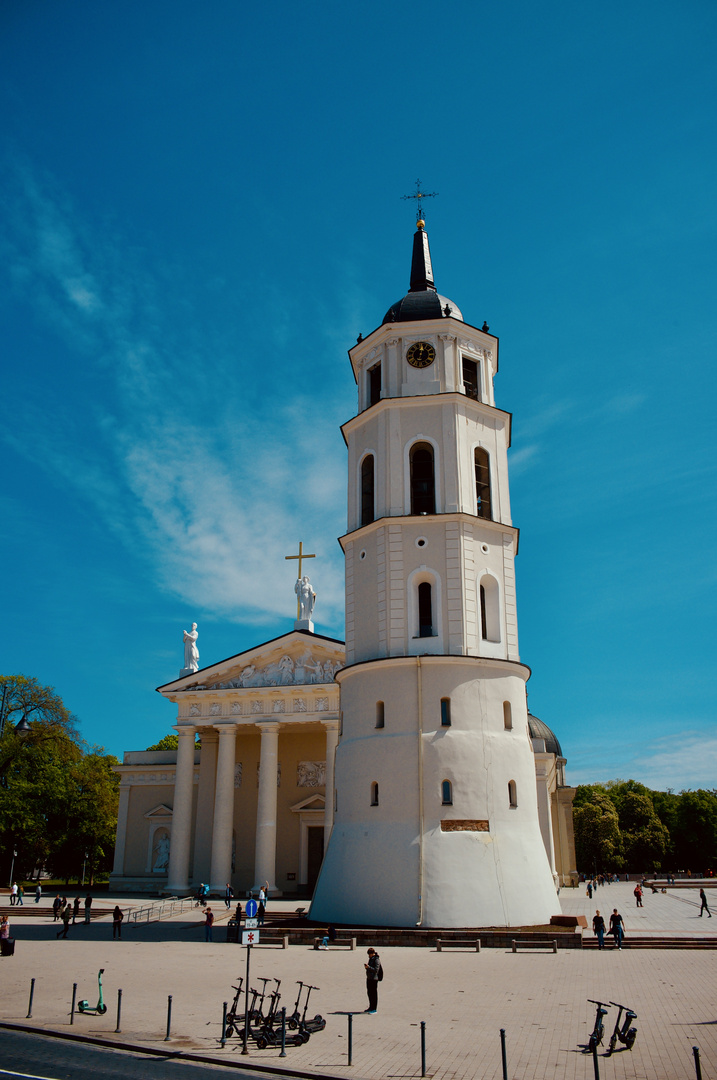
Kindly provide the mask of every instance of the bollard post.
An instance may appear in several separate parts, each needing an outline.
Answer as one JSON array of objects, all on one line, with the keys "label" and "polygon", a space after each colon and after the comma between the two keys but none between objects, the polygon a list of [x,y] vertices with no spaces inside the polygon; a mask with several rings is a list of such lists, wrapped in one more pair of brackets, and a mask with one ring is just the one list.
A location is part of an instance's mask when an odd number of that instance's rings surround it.
[{"label": "bollard post", "polygon": [[251,945],[247,943],[246,987],[245,1000],[245,1021],[244,1026],[242,1055],[248,1055],[248,1050],[249,1013],[249,979],[250,963]]},{"label": "bollard post", "polygon": [[508,1080],[507,1062],[506,1043],[506,1036],[505,1029],[500,1029],[502,1064],[503,1080]]},{"label": "bollard post", "polygon": [[702,1076],[701,1069],[699,1047],[697,1046],[693,1046],[693,1052],[696,1074],[697,1080],[702,1080]]},{"label": "bollard post", "polygon": [[172,1006],[172,995],[168,995],[167,1020],[166,1035],[164,1041],[170,1041],[171,1020]]},{"label": "bollard post", "polygon": [[28,1008],[27,1018],[32,1018],[32,1009],[34,993],[35,983],[35,978],[31,978],[31,983]]},{"label": "bollard post", "polygon": [[223,1008],[222,1025],[220,1045],[223,1049],[226,1044],[226,1028],[227,1012],[228,1004],[225,1000],[223,1003]]},{"label": "bollard post", "polygon": [[74,1015],[76,1000],[77,989],[78,983],[73,983],[72,1001],[71,1006],[70,1021],[70,1025],[73,1025],[74,1019]]},{"label": "bollard post", "polygon": [[352,1028],[353,1014],[349,1012],[348,1017],[348,1065],[351,1066],[352,1064]]},{"label": "bollard post", "polygon": [[421,1021],[420,1025],[421,1033],[421,1076],[426,1077],[426,1021]]},{"label": "bollard post", "polygon": [[281,1050],[280,1057],[286,1057],[286,1008],[282,1006],[281,1015]]},{"label": "bollard post", "polygon": [[122,994],[122,989],[118,989],[117,1008],[117,1019],[116,1024],[115,1033],[121,1033],[121,1016]]},{"label": "bollard post", "polygon": [[595,1041],[592,1049],[594,1072],[595,1080],[600,1080],[599,1067],[597,1048],[597,1043]]}]

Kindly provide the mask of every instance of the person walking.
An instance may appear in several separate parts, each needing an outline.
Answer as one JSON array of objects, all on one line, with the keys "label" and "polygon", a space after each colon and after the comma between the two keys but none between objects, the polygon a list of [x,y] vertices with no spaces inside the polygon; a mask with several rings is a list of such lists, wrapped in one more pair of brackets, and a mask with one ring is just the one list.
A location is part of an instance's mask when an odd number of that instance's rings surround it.
[{"label": "person walking", "polygon": [[213,942],[213,930],[214,916],[211,907],[207,907],[205,913],[205,941],[209,942]]},{"label": "person walking", "polygon": [[17,894],[18,888],[16,883],[12,881],[10,896],[10,905],[15,906],[17,898]]},{"label": "person walking", "polygon": [[604,949],[605,922],[598,909],[594,915],[592,922],[594,934],[597,936],[599,949]]},{"label": "person walking", "polygon": [[124,915],[119,905],[116,905],[113,912],[113,939],[117,938],[121,939],[122,935],[121,931]]},{"label": "person walking", "polygon": [[93,900],[92,896],[88,894],[85,899],[84,904],[84,924],[89,925],[91,921],[91,909]]},{"label": "person walking", "polygon": [[368,962],[364,964],[366,972],[366,987],[369,1004],[369,1008],[365,1011],[369,1014],[374,1014],[377,1012],[378,998],[378,984],[383,978],[383,971],[379,955],[372,947],[367,950],[368,958]]},{"label": "person walking", "polygon": [[617,946],[618,950],[622,950],[622,942],[624,935],[624,920],[615,907],[610,918],[610,928],[609,932],[613,935],[615,945]]},{"label": "person walking", "polygon": [[702,917],[703,911],[707,911],[708,918],[712,916],[708,906],[706,896],[703,888],[700,888],[699,893],[700,898],[701,902],[701,909],[700,907],[699,917]]},{"label": "person walking", "polygon": [[80,911],[80,906],[81,902],[79,896],[76,896],[73,903],[73,909],[72,924],[75,924]]},{"label": "person walking", "polygon": [[230,909],[232,900],[234,895],[233,889],[230,883],[227,883],[225,890],[225,908]]},{"label": "person walking", "polygon": [[23,897],[24,899],[24,887],[20,884],[17,888],[17,902],[16,900],[18,906],[24,906]]},{"label": "person walking", "polygon": [[72,910],[71,905],[65,903],[61,916],[63,927],[63,931],[58,931],[56,935],[58,939],[61,937],[65,940],[67,938],[72,916]]},{"label": "person walking", "polygon": [[35,902],[37,905],[40,901],[42,896],[42,889],[41,884],[38,883],[36,887],[35,894]]},{"label": "person walking", "polygon": [[589,880],[587,884],[586,890],[587,892],[588,898],[592,899],[593,891],[593,887],[592,880]]},{"label": "person walking", "polygon": [[61,899],[59,894],[57,894],[54,901],[52,906],[53,914],[53,921],[57,921],[59,917],[60,913],[61,905]]}]

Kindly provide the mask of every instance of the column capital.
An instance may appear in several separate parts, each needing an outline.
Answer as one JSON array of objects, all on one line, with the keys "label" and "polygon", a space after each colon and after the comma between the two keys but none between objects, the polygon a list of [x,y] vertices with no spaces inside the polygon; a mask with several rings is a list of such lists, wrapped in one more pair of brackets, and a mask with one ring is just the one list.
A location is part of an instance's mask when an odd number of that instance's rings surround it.
[{"label": "column capital", "polygon": [[232,734],[236,738],[237,728],[235,724],[226,724],[213,725],[211,731],[216,732],[220,735]]},{"label": "column capital", "polygon": [[275,733],[279,732],[281,725],[279,722],[273,721],[257,721],[256,727],[262,732]]},{"label": "column capital", "polygon": [[329,719],[321,719],[322,724],[326,730],[339,730],[340,723],[338,718],[331,718]]},{"label": "column capital", "polygon": [[196,735],[197,727],[191,724],[178,724],[174,726],[174,730],[176,731],[179,736],[186,735]]}]

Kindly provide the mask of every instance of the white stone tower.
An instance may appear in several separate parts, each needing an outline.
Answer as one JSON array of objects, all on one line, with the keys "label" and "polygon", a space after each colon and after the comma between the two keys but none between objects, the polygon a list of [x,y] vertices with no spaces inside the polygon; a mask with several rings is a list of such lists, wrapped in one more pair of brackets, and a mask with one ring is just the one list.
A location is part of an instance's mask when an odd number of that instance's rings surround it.
[{"label": "white stone tower", "polygon": [[498,367],[498,338],[465,322],[458,306],[435,291],[425,224],[419,220],[413,243],[410,291],[388,311],[381,325],[349,351],[358,390],[358,415],[342,427],[349,451],[348,532],[342,539],[346,568],[346,667],[336,675],[341,687],[342,725],[336,757],[334,826],[311,908],[312,919],[353,924],[455,927],[546,923],[560,908],[539,827],[534,758],[528,729],[525,684],[530,672],[519,660],[514,567],[518,533],[511,523],[507,460],[511,416],[494,405],[493,379]]}]

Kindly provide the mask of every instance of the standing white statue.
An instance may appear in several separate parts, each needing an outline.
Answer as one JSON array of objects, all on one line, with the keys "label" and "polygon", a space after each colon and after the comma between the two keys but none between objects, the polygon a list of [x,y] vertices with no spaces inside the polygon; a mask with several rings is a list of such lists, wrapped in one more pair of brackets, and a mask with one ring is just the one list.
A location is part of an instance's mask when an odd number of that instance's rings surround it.
[{"label": "standing white statue", "polygon": [[160,834],[154,849],[156,853],[156,858],[153,867],[153,872],[166,870],[169,862],[170,845],[170,841],[169,837],[165,831]]},{"label": "standing white statue", "polygon": [[187,632],[186,629],[183,633],[184,649],[184,675],[198,671],[199,652],[196,643],[198,637],[197,624],[192,622],[191,631]]},{"label": "standing white statue", "polygon": [[300,610],[299,620],[311,620],[316,599],[316,595],[312,587],[308,576],[304,576],[300,579],[297,579],[295,586],[295,592],[299,598]]}]

